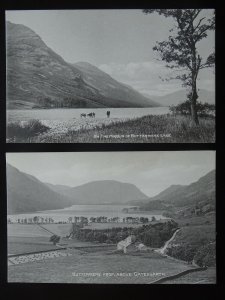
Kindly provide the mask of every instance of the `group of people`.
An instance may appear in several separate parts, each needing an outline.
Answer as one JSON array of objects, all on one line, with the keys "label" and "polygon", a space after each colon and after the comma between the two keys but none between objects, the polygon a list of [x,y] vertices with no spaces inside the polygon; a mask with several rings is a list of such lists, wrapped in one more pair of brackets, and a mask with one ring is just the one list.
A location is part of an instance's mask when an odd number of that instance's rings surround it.
[{"label": "group of people", "polygon": [[[80,115],[81,119],[83,117],[90,117],[95,118],[95,114],[96,113],[92,112],[87,114],[85,113],[81,113]],[[110,116],[110,111],[108,111],[106,113],[108,119]]]}]

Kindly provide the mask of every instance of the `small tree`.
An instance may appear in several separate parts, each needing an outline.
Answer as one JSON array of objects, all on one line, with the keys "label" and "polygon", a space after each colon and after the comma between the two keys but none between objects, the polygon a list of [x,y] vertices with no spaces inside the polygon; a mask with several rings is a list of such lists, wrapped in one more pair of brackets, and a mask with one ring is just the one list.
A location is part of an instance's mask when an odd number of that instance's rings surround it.
[{"label": "small tree", "polygon": [[53,243],[55,246],[60,240],[60,236],[56,235],[53,235],[51,236],[49,241]]},{"label": "small tree", "polygon": [[187,96],[191,103],[191,114],[193,122],[197,125],[199,124],[196,105],[198,97],[197,88],[197,78],[200,70],[206,68],[213,66],[215,62],[215,53],[210,53],[205,62],[198,52],[197,45],[200,41],[208,36],[208,32],[215,29],[215,15],[211,18],[207,18],[201,15],[202,9],[145,9],[143,12],[147,14],[155,12],[166,17],[172,17],[177,25],[170,29],[170,32],[175,32],[174,36],[169,36],[167,41],[159,42],[153,48],[153,50],[158,51],[162,60],[166,62],[168,67],[183,72],[173,78],[179,79],[183,82],[183,86],[188,87],[190,90]]}]

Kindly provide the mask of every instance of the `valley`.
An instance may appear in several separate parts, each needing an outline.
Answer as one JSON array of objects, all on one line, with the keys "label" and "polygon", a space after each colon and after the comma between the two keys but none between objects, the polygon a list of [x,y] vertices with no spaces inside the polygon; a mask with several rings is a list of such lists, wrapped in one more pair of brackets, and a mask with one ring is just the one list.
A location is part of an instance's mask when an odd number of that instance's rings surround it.
[{"label": "valley", "polygon": [[[212,283],[215,278],[215,208],[214,204],[215,194],[215,171],[211,171],[197,181],[189,185],[175,185],[150,198],[139,190],[135,185],[113,181],[97,181],[74,187],[44,183],[34,177],[8,165],[7,168],[9,181],[8,188],[8,253],[9,269],[8,278],[10,282],[45,282],[51,278],[51,282],[60,282],[66,278],[67,282],[84,283],[150,283],[168,276],[168,282],[173,281],[170,277],[186,270],[192,272],[184,276],[190,284],[201,280],[205,283]],[[135,236],[135,241],[128,246],[125,254],[118,249],[118,244],[129,236]],[[42,190],[44,202],[40,201],[40,190]],[[62,208],[58,207],[57,198],[61,200]],[[29,205],[28,198],[32,199],[32,209]],[[54,276],[56,268],[60,275]],[[26,203],[22,201],[27,194]],[[86,202],[90,205],[76,204]],[[40,272],[46,276],[39,277]],[[90,193],[93,202],[90,204]],[[35,198],[36,190],[39,197]],[[53,243],[53,237],[58,241]],[[199,276],[194,275],[196,270]],[[208,272],[203,268],[209,268]],[[90,274],[99,274],[94,276]]]}]

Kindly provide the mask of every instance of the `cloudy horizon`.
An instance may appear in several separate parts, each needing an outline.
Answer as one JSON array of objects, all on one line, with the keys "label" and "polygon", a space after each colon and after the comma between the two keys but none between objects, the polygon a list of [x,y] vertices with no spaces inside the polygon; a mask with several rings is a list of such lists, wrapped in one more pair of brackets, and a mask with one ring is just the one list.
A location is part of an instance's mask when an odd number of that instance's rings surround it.
[{"label": "cloudy horizon", "polygon": [[[158,55],[152,49],[157,41],[161,41],[168,38],[169,30],[173,23],[170,17],[166,19],[155,14],[146,15],[139,9],[131,10],[68,10],[8,11],[6,13],[6,20],[18,24],[22,24],[32,29],[42,38],[44,42],[67,62],[72,63],[83,61],[89,62],[108,74],[119,82],[129,85],[141,93],[151,97],[163,96],[182,89],[181,82],[176,80],[170,81],[162,81],[161,78],[165,78],[171,74],[171,70],[167,69],[164,63],[158,60]],[[213,69],[206,69],[201,71],[198,82],[198,88],[211,91],[215,91],[215,75]],[[199,47],[202,55],[205,57],[212,52],[215,45],[215,33],[210,32],[208,38],[202,41]],[[212,10],[203,10],[208,17],[212,12]]]},{"label": "cloudy horizon", "polygon": [[138,152],[91,152],[41,153],[7,153],[6,158],[8,163],[23,172],[34,176],[41,181],[47,183],[65,185],[73,187],[81,185],[92,181],[105,180],[114,180],[134,184],[144,193],[151,198],[170,186],[176,184],[187,185],[197,180],[215,168],[215,151],[153,151],[149,152],[143,151]]}]

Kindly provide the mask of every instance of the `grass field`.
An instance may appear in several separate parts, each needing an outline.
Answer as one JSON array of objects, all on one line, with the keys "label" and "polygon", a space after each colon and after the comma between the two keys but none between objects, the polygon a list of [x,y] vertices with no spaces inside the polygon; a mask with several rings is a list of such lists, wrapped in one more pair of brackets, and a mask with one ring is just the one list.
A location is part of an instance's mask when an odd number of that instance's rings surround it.
[{"label": "grass field", "polygon": [[216,282],[216,268],[211,267],[206,270],[188,274],[176,279],[166,281],[164,284],[215,284]]},{"label": "grass field", "polygon": [[41,226],[45,228],[51,232],[60,236],[66,236],[70,233],[72,229],[72,225],[70,224],[42,224]]},{"label": "grass field", "polygon": [[[8,254],[21,254],[31,252],[42,251],[54,249],[58,249],[58,247],[53,245],[49,240],[52,234],[39,226],[35,224],[24,225],[22,224],[8,224]],[[50,228],[51,229],[59,230],[60,225],[56,224],[52,224],[55,226]],[[44,225],[47,226],[48,229],[48,225]],[[66,226],[62,227],[62,229]]]},{"label": "grass field", "polygon": [[[21,254],[25,253],[42,251],[54,249],[60,249],[52,244],[49,240],[52,234],[46,231],[38,225],[34,224],[25,225],[21,224],[8,224],[8,254]],[[94,244],[90,242],[84,242],[73,239],[71,240],[62,238],[70,232],[71,224],[44,224],[42,226],[56,234],[62,237],[60,240],[59,245],[63,246],[78,247],[85,247],[93,245],[97,245],[99,244]]]},{"label": "grass field", "polygon": [[73,256],[60,257],[50,260],[32,262],[24,264],[10,266],[8,270],[8,282],[31,282],[42,283],[42,282],[55,283],[116,283],[120,284],[125,283],[148,283],[162,277],[178,273],[191,267],[184,263],[164,258],[158,254],[157,258],[155,254],[147,256],[127,254],[111,254],[103,251],[93,252],[77,251],[79,250],[68,250]]},{"label": "grass field", "polygon": [[209,225],[203,224],[205,225],[199,225],[182,227],[181,229],[176,236],[173,241],[173,243],[177,244],[181,244],[196,245],[200,245],[204,244],[205,241],[214,241],[216,236],[215,230],[215,226],[213,225]]},{"label": "grass field", "polygon": [[[193,267],[185,262],[166,257],[154,252],[130,252],[126,254],[116,252],[116,245],[95,244],[90,242],[83,242],[73,239],[62,238],[60,242],[62,245],[70,247],[63,251],[71,254],[71,256],[61,257],[56,257],[53,259],[47,259],[15,265],[8,266],[8,282],[65,283],[124,283],[134,284],[149,283],[166,276],[173,275]],[[27,225],[9,224],[8,230],[9,234],[8,239],[8,254],[20,254],[39,251],[60,249],[49,242],[49,238],[44,230],[39,232],[34,230],[36,225]],[[184,242],[192,243],[199,242],[199,235],[202,239],[215,236],[214,225],[201,225],[185,226],[180,229],[179,243]],[[196,283],[200,282],[207,283],[215,283],[215,268],[212,268],[208,271],[193,273],[167,283]],[[52,224],[47,228],[53,230],[59,227],[58,230],[66,230],[69,224],[66,226],[59,224]],[[93,224],[101,227],[109,224],[101,224]],[[43,236],[39,235],[43,232]],[[175,240],[174,243],[179,242]]]},{"label": "grass field", "polygon": [[202,216],[194,216],[186,218],[173,218],[178,224],[181,227],[189,226],[206,225],[210,225],[208,224],[214,225],[215,223],[215,214],[207,216],[208,215]]},{"label": "grass field", "polygon": [[58,249],[58,247],[49,242],[49,238],[43,237],[8,237],[8,255],[15,254],[21,254],[25,253],[42,251],[54,249]]},{"label": "grass field", "polygon": [[51,235],[52,234],[48,232],[38,226],[39,225],[34,224],[30,224],[26,225],[22,224],[8,224],[7,229],[7,233],[9,238],[10,236],[21,237],[48,237],[48,239]]},{"label": "grass field", "polygon": [[200,118],[200,126],[195,126],[193,125],[190,118],[185,116],[175,116],[167,114],[168,115],[150,115],[123,121],[112,122],[109,124],[103,124],[90,129],[76,129],[66,130],[62,133],[55,130],[51,134],[50,132],[34,137],[24,138],[11,137],[11,142],[53,143],[63,142],[66,143],[115,143],[125,143],[173,143],[180,142],[207,143],[215,141],[215,119],[210,119]]}]

